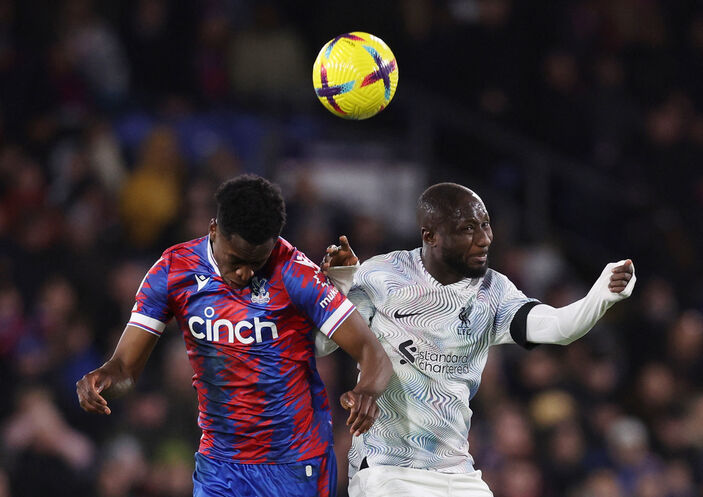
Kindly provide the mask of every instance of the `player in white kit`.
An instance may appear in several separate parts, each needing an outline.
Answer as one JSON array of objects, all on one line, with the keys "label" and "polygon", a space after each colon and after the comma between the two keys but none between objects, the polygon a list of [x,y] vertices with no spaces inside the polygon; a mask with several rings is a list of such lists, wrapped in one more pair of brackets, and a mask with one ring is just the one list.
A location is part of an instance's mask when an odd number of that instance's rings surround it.
[{"label": "player in white kit", "polygon": [[368,432],[353,439],[349,457],[350,497],[404,496],[441,497],[453,496],[486,497],[493,495],[478,471],[469,452],[468,435],[472,413],[469,403],[478,390],[490,345],[516,343],[528,348],[539,343],[566,345],[587,333],[611,305],[630,296],[635,283],[634,266],[630,260],[608,264],[587,295],[581,300],[557,309],[527,297],[505,276],[488,268],[488,252],[493,238],[489,216],[481,199],[471,190],[455,183],[441,183],[427,189],[418,201],[418,219],[421,229],[422,247],[411,251],[398,251],[374,257],[363,263],[354,276],[354,283],[348,295],[381,342],[393,365],[394,373],[385,393],[378,399],[379,417]]}]

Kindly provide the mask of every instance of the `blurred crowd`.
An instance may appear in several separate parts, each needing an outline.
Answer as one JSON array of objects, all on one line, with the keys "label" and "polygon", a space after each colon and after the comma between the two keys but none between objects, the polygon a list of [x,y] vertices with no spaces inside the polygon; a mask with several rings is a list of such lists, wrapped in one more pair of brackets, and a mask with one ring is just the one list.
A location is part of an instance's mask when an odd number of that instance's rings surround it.
[{"label": "blurred crowd", "polygon": [[[427,183],[447,179],[485,187],[496,236],[491,264],[529,294],[557,307],[582,297],[604,263],[632,256],[639,280],[632,299],[617,307],[585,338],[565,348],[541,347],[527,353],[509,345],[493,349],[474,405],[471,451],[497,497],[703,497],[703,264],[698,256],[703,246],[703,10],[696,1],[634,0],[437,0],[356,1],[349,3],[218,0],[183,2],[160,0],[0,0],[0,398],[0,496],[180,497],[190,495],[193,455],[199,438],[196,401],[180,332],[171,323],[153,354],[135,393],[114,403],[110,417],[86,416],[75,401],[75,381],[105,360],[119,338],[143,274],[168,245],[204,235],[214,211],[213,193],[219,182],[245,171],[274,177],[285,158],[302,156],[305,146],[323,138],[343,140],[350,129],[355,139],[383,136],[391,143],[402,141],[411,113],[425,112],[403,97],[403,86],[420,88],[578,164],[610,186],[605,198],[593,199],[556,173],[550,180],[550,237],[534,240],[529,219],[512,220],[524,200],[518,186],[531,171],[452,126],[435,126],[422,138],[432,143]],[[395,50],[401,76],[396,100],[384,114],[352,128],[337,122],[314,100],[309,73],[320,46],[338,33],[362,29],[379,35]],[[346,233],[362,260],[383,251],[418,245],[417,233],[397,233],[381,219],[335,205],[305,173],[285,190],[290,219],[283,235],[317,261],[337,234]],[[341,497],[346,495],[346,452],[350,441],[335,399],[355,382],[355,365],[339,352],[318,362],[334,406]],[[392,154],[413,161],[408,148],[396,147]]]}]

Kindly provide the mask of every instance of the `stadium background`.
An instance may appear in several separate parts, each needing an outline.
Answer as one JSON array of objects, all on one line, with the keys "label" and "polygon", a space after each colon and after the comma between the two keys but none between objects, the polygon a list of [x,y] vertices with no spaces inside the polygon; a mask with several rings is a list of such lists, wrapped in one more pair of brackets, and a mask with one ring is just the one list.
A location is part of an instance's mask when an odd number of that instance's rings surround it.
[{"label": "stadium background", "polygon": [[[168,245],[204,234],[213,211],[212,191],[220,181],[246,170],[266,175],[282,184],[290,215],[284,235],[316,261],[338,234],[347,234],[361,259],[392,249],[416,247],[419,237],[413,225],[414,198],[429,183],[448,180],[463,183],[482,194],[494,221],[491,266],[511,277],[526,293],[558,307],[583,295],[606,262],[632,257],[639,280],[633,298],[618,306],[584,339],[566,348],[540,347],[529,353],[510,345],[493,349],[474,408],[471,451],[497,497],[691,497],[703,495],[703,298],[701,250],[703,245],[703,9],[697,1],[631,0],[414,0],[337,2],[109,0],[0,0],[0,496],[176,497],[190,495],[193,455],[199,435],[189,367],[178,330],[168,327],[133,395],[115,403],[109,418],[82,414],[75,399],[75,380],[104,361],[119,337],[143,273]],[[398,92],[388,109],[368,122],[347,122],[332,116],[318,103],[311,88],[310,69],[319,48],[334,35],[356,29],[384,38],[397,56],[400,73]],[[339,353],[319,362],[332,400],[354,383],[355,365]],[[344,497],[347,438],[340,409],[334,411],[341,493]]]}]

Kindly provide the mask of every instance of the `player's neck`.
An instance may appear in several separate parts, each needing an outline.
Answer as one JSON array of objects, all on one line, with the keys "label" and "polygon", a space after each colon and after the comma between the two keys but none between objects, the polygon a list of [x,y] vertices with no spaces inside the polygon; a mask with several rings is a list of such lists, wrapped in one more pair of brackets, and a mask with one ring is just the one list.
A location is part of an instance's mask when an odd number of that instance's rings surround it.
[{"label": "player's neck", "polygon": [[463,274],[457,272],[443,262],[441,258],[437,257],[433,257],[433,252],[425,247],[421,248],[421,260],[427,272],[439,283],[443,285],[450,285],[466,278]]}]

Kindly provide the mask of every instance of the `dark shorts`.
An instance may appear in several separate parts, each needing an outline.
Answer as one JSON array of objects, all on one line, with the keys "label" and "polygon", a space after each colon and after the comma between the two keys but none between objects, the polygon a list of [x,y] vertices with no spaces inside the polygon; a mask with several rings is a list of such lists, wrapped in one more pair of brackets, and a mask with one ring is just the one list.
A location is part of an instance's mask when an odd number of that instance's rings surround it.
[{"label": "dark shorts", "polygon": [[243,464],[213,459],[199,453],[195,453],[195,470],[193,476],[194,489],[193,493],[194,497],[330,497],[336,497],[337,475],[336,459],[332,446],[325,455],[293,463],[279,464]]}]

